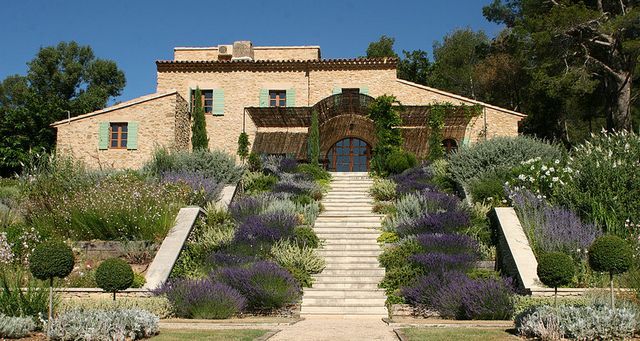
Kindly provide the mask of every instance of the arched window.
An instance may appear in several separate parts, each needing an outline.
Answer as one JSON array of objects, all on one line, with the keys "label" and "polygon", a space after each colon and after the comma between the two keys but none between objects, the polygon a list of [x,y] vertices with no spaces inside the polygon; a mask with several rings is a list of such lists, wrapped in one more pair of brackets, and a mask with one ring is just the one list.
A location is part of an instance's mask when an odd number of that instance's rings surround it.
[{"label": "arched window", "polygon": [[458,146],[456,140],[452,139],[448,138],[450,139],[445,139],[442,141],[442,145],[444,150],[447,154],[457,150]]}]

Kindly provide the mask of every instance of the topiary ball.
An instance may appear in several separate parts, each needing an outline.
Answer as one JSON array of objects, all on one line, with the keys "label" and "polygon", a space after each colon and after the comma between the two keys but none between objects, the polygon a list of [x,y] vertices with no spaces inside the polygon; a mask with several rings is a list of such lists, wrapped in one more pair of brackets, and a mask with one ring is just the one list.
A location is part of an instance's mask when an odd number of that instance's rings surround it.
[{"label": "topiary ball", "polygon": [[40,244],[35,248],[29,259],[30,266],[30,270],[34,277],[43,280],[52,280],[54,277],[63,278],[69,275],[73,269],[74,265],[74,255],[72,249],[64,243],[60,241],[49,241]]},{"label": "topiary ball", "polygon": [[570,283],[575,273],[575,268],[573,260],[569,255],[559,252],[552,252],[541,255],[538,260],[537,273],[539,278],[542,283],[550,287],[556,288]]},{"label": "topiary ball", "polygon": [[612,235],[606,235],[596,239],[589,249],[589,264],[592,269],[599,272],[607,272],[611,274],[617,274],[625,272],[630,268],[632,261],[632,248],[626,241],[619,237]]},{"label": "topiary ball", "polygon": [[95,275],[96,282],[99,287],[108,292],[115,292],[124,290],[128,288],[132,285],[134,278],[134,273],[130,265],[126,262],[117,258],[112,258],[103,261],[97,269]]}]

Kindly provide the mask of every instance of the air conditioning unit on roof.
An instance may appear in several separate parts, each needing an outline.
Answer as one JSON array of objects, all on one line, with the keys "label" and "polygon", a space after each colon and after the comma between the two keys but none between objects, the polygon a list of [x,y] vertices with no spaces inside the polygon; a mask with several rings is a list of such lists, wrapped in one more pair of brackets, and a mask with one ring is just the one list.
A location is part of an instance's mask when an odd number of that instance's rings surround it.
[{"label": "air conditioning unit on roof", "polygon": [[219,55],[226,55],[231,56],[233,53],[233,45],[219,45],[218,47],[218,51]]}]

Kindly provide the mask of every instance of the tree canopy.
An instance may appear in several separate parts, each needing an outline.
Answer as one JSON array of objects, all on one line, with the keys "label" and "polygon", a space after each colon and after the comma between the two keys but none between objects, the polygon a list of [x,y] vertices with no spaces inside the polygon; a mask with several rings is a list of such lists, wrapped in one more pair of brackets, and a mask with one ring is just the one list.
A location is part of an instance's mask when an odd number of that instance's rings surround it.
[{"label": "tree canopy", "polygon": [[28,158],[29,151],[50,152],[55,146],[55,130],[49,124],[71,116],[75,116],[104,108],[110,99],[119,96],[126,83],[124,74],[113,61],[96,58],[90,46],[79,46],[76,42],[61,42],[56,46],[42,47],[33,60],[27,63],[28,69],[27,75],[17,75],[9,76],[0,83],[0,175],[9,175],[20,170],[20,164]]}]

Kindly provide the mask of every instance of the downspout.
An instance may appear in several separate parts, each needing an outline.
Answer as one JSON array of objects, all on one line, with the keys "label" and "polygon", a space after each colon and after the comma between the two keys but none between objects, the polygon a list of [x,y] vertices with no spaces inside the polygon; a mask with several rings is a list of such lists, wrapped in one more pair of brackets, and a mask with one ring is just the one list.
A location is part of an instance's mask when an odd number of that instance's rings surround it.
[{"label": "downspout", "polygon": [[486,142],[488,139],[488,133],[487,118],[487,114],[486,107],[483,107],[483,111],[484,127],[484,136]]},{"label": "downspout", "polygon": [[243,125],[242,132],[245,133],[246,133],[245,125],[246,115],[246,108],[244,108],[243,113]]}]

